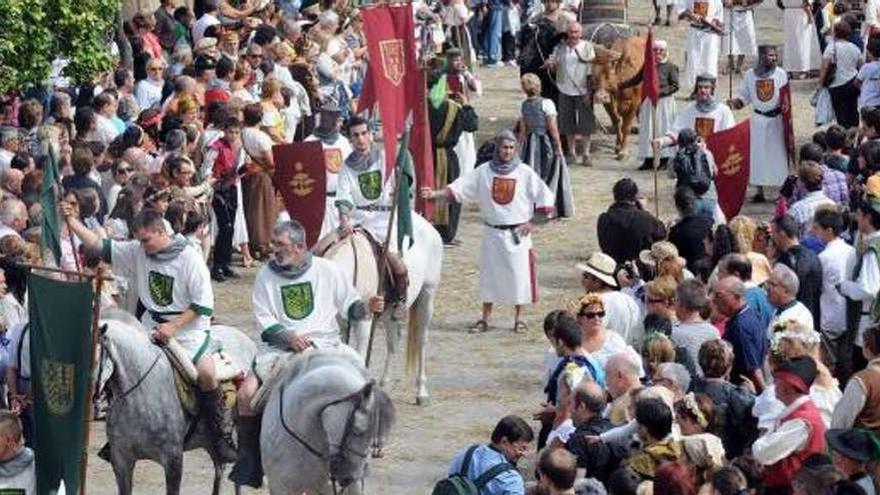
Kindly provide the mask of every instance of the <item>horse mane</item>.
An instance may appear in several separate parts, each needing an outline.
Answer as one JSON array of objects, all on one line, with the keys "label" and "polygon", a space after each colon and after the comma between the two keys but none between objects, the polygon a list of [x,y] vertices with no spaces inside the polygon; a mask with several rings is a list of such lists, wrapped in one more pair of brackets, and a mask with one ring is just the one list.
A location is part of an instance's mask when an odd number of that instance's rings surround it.
[{"label": "horse mane", "polygon": [[124,347],[143,348],[146,343],[149,343],[148,333],[139,320],[129,313],[119,308],[110,308],[102,311],[100,319],[101,325],[106,328],[103,331],[106,336],[110,337],[113,342]]},{"label": "horse mane", "polygon": [[118,307],[112,307],[110,308],[102,309],[100,318],[103,322],[105,320],[116,321],[127,325],[134,326],[145,331],[145,330],[141,322],[130,313]]}]

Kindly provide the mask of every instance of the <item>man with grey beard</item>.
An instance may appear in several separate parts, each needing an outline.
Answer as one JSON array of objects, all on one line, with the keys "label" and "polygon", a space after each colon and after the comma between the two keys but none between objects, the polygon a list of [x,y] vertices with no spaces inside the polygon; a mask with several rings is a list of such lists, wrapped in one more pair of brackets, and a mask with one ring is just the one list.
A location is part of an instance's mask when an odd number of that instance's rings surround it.
[{"label": "man with grey beard", "polygon": [[788,82],[786,71],[777,66],[777,48],[771,45],[760,45],[759,50],[759,60],[757,66],[745,73],[734,98],[728,102],[731,108],[739,109],[752,104],[752,114],[750,122],[750,132],[751,142],[750,149],[751,163],[749,184],[757,187],[757,193],[753,200],[758,203],[764,200],[764,186],[781,186],[787,177],[788,172],[780,91]]}]

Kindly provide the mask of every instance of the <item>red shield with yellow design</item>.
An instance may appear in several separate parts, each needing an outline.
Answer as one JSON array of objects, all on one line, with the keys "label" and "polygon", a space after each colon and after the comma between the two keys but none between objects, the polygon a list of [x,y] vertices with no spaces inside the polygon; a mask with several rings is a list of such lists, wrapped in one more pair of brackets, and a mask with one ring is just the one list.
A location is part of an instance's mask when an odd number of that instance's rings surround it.
[{"label": "red shield with yellow design", "polygon": [[697,1],[699,2],[694,2],[693,6],[693,10],[695,14],[704,17],[708,15],[709,6],[709,2],[703,2]]},{"label": "red shield with yellow design", "polygon": [[516,186],[516,179],[508,178],[494,177],[492,184],[492,197],[495,202],[500,205],[505,205],[510,203],[514,197]]},{"label": "red shield with yellow design", "polygon": [[404,44],[400,38],[381,41],[379,45],[381,56],[381,65],[384,76],[395,86],[399,86],[406,73]]},{"label": "red shield with yellow design", "polygon": [[337,148],[328,148],[323,150],[325,161],[325,165],[328,172],[333,173],[338,173],[342,166],[343,161],[341,151]]},{"label": "red shield with yellow design", "polygon": [[756,83],[756,93],[757,97],[760,101],[765,102],[772,100],[775,92],[775,83],[774,79],[757,79],[755,85]]},{"label": "red shield with yellow design", "polygon": [[694,130],[698,136],[704,139],[713,134],[714,130],[714,118],[701,117],[697,117],[695,120]]}]

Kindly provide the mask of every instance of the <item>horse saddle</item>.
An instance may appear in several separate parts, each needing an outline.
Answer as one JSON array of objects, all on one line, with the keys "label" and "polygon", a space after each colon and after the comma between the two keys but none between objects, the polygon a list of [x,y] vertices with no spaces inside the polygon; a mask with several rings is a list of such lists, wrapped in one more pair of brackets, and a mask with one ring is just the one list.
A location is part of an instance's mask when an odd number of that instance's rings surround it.
[{"label": "horse saddle", "polygon": [[[164,345],[160,346],[170,361],[174,370],[174,375],[175,388],[182,406],[187,413],[194,416],[198,414],[198,403],[195,393],[196,382],[198,374],[195,366],[189,357],[189,353],[173,338]],[[212,355],[217,379],[220,383],[224,401],[227,407],[233,407],[236,402],[236,382],[243,378],[243,371],[237,368],[229,356],[221,350],[216,350]]]}]

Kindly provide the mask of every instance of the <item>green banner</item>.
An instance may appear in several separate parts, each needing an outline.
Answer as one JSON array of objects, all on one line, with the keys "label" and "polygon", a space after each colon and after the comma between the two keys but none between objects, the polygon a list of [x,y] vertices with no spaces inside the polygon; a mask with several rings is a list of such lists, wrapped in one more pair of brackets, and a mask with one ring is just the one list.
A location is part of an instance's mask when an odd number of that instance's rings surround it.
[{"label": "green banner", "polygon": [[80,463],[83,447],[91,354],[91,321],[94,295],[91,283],[59,281],[30,273],[28,280],[30,327],[30,344],[32,388],[34,397],[33,412],[35,437],[34,444],[38,494],[47,495],[56,490],[63,478],[67,494],[78,493]]},{"label": "green banner", "polygon": [[40,195],[40,201],[42,209],[41,232],[41,252],[45,263],[47,254],[51,252],[56,266],[60,266],[61,251],[59,221],[57,207],[57,198],[59,187],[60,176],[55,152],[50,145],[49,160],[44,167],[43,183]]},{"label": "green banner", "polygon": [[403,239],[406,234],[410,239],[410,246],[413,242],[412,207],[412,185],[415,181],[415,176],[412,158],[408,148],[410,133],[408,129],[402,137],[400,143],[395,166],[398,181],[397,186],[397,244],[398,252],[402,253],[403,247]]}]

